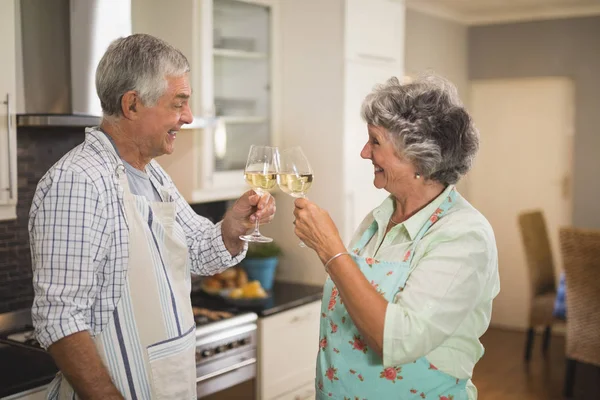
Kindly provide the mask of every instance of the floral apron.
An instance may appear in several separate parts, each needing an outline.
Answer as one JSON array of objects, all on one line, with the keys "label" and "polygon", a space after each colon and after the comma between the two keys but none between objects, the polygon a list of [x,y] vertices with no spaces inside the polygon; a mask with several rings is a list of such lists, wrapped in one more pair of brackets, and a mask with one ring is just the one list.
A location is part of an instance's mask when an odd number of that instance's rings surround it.
[{"label": "floral apron", "polygon": [[[316,385],[317,399],[364,399],[373,400],[406,399],[463,400],[468,398],[466,390],[467,379],[458,379],[436,369],[426,358],[422,357],[411,363],[384,368],[381,357],[370,349],[353,323],[332,280],[328,278],[325,284],[320,326],[320,339],[317,363]],[[352,251],[352,257],[371,284],[388,302],[392,302],[402,291],[410,274],[410,264],[416,247],[429,228],[451,208],[456,200],[457,194],[454,188],[444,201],[423,226],[401,262],[390,262],[357,256],[377,231],[377,222],[373,222]]]}]

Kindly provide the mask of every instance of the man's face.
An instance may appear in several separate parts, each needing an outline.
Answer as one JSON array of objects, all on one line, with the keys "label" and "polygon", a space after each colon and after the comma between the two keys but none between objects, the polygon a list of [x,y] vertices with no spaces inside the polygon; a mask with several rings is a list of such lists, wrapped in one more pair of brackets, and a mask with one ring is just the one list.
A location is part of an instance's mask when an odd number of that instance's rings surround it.
[{"label": "man's face", "polygon": [[144,156],[154,158],[166,154],[170,154],[174,151],[176,136],[182,125],[192,123],[193,117],[189,105],[189,100],[191,93],[188,74],[177,77],[167,77],[168,86],[165,92],[154,106],[148,107],[142,104],[139,106],[135,140]]}]

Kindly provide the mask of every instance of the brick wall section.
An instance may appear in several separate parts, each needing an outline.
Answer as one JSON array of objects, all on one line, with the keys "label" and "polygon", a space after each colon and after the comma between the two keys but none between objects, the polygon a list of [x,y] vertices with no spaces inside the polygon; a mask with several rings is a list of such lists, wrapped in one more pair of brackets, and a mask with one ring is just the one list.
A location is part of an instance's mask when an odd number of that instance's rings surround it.
[{"label": "brick wall section", "polygon": [[[31,261],[28,232],[28,216],[33,196],[38,182],[48,169],[67,152],[84,140],[84,128],[19,128],[17,136],[18,192],[17,219],[9,221],[0,221],[0,314],[16,310],[31,307],[33,292],[31,281]],[[226,202],[216,202],[192,206],[196,212],[207,217],[213,221],[220,220],[226,209]]]}]

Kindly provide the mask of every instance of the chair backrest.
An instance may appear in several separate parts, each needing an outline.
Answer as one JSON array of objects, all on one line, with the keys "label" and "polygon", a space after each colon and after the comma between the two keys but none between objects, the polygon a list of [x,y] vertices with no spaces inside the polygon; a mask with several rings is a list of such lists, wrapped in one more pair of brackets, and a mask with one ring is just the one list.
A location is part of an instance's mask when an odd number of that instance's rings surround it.
[{"label": "chair backrest", "polygon": [[561,228],[559,234],[566,279],[567,331],[567,357],[600,366],[600,236],[600,231],[595,231],[572,228]]},{"label": "chair backrest", "polygon": [[531,293],[533,297],[553,292],[556,292],[556,285],[553,258],[543,213],[539,210],[521,213],[518,217],[521,235],[526,255],[526,261],[529,273]]}]

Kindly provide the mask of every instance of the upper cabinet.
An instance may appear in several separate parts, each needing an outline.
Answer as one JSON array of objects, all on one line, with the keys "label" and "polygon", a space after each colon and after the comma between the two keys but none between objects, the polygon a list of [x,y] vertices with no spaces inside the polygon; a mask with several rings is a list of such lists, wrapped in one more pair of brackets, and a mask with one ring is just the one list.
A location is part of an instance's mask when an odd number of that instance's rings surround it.
[{"label": "upper cabinet", "polygon": [[15,114],[16,92],[16,61],[15,0],[5,0],[0,3],[0,51],[2,55],[2,63],[0,63],[0,220],[12,219],[16,218],[17,190],[17,159]]},{"label": "upper cabinet", "polygon": [[404,57],[404,31],[405,9],[398,0],[376,0],[372,1],[358,0],[345,0],[345,30],[346,58],[351,61],[366,62],[402,66]]},{"label": "upper cabinet", "polygon": [[[191,63],[190,77],[193,93],[191,101],[195,122],[178,133],[176,149],[173,155],[165,156],[157,159],[173,179],[188,202],[200,202],[236,198],[247,188],[242,177],[248,150],[251,144],[271,145],[275,140],[276,113],[273,112],[275,85],[274,24],[275,2],[260,0],[179,0],[177,8],[162,0],[132,0],[133,32],[152,34],[165,40],[182,51]],[[177,28],[164,21],[177,21]]]}]

